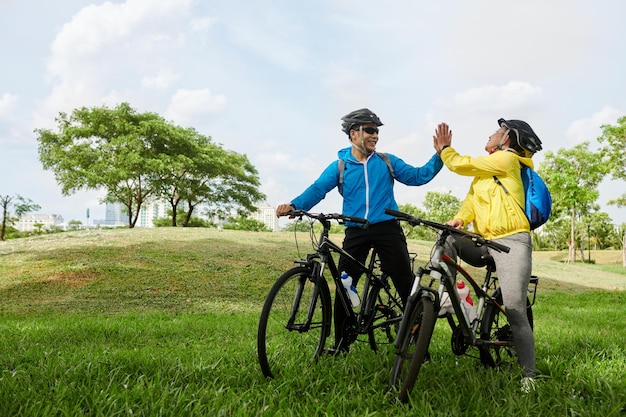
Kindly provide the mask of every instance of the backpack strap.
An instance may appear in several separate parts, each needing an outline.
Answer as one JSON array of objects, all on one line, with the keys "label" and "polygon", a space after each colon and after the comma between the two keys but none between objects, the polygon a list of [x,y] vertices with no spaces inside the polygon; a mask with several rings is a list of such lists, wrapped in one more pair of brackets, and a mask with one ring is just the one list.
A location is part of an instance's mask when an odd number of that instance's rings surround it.
[{"label": "backpack strap", "polygon": [[[343,196],[343,182],[344,172],[346,168],[345,165],[345,161],[342,159],[338,159],[338,163],[337,167],[338,167],[339,178],[338,189],[339,193]],[[386,164],[390,173],[391,181],[393,184],[395,177],[395,173],[390,160],[389,156],[385,153],[379,152],[374,152],[380,157],[381,157]]]},{"label": "backpack strap", "polygon": [[395,173],[390,160],[389,156],[385,153],[379,152],[381,153],[377,152],[375,153],[382,158],[384,160],[388,167],[391,177],[391,178],[392,183],[395,178]]},{"label": "backpack strap", "polygon": [[506,194],[510,194],[509,193],[507,189],[499,179],[498,177],[494,175],[493,177],[495,182],[502,187],[502,188]]},{"label": "backpack strap", "polygon": [[345,161],[342,159],[338,159],[338,169],[339,177],[338,190],[339,194],[343,196],[343,179],[345,167]]},{"label": "backpack strap", "polygon": [[[506,194],[510,196],[510,194],[508,190],[504,185],[499,179],[498,177],[494,175],[493,177],[495,182],[502,187],[502,188],[505,193]],[[517,204],[520,208],[525,215],[525,211],[523,206],[519,204]],[[520,171],[522,168],[523,164],[520,163]],[[513,196],[510,197],[513,198]]]}]

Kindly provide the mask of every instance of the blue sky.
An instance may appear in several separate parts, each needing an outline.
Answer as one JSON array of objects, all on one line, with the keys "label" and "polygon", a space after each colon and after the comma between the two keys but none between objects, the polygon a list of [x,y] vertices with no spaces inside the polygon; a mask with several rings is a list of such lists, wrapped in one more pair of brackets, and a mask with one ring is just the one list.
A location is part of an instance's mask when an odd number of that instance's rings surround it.
[{"label": "blue sky", "polygon": [[[193,127],[229,149],[247,155],[258,170],[269,205],[287,202],[306,188],[348,143],[340,128],[340,117],[356,108],[369,107],[384,121],[377,150],[393,153],[414,165],[422,165],[433,155],[432,134],[437,122],[448,121],[454,132],[453,146],[463,153],[479,156],[499,117],[523,119],[530,123],[544,143],[544,151],[571,147],[585,140],[595,143],[603,124],[613,124],[626,113],[626,27],[622,21],[626,8],[623,0],[524,0],[443,0],[438,2],[349,0],[289,1],[132,0],[100,2],[85,0],[44,1],[0,0],[0,188],[0,195],[20,194],[41,205],[40,213],[53,213],[84,222],[87,207],[92,219],[105,217],[101,191],[82,191],[65,198],[51,173],[43,170],[38,159],[35,128],[56,128],[54,117],[82,106],[113,106],[125,101],[140,112],[155,112],[180,125]],[[462,199],[471,180],[444,171],[422,188],[396,184],[397,201],[420,206],[427,191],[451,192]],[[606,180],[600,187],[602,208],[617,222],[626,222],[626,210],[604,205],[624,192],[624,182]],[[316,209],[320,211],[340,211],[340,199],[334,190]],[[542,161],[543,152],[534,157],[536,165]]]}]

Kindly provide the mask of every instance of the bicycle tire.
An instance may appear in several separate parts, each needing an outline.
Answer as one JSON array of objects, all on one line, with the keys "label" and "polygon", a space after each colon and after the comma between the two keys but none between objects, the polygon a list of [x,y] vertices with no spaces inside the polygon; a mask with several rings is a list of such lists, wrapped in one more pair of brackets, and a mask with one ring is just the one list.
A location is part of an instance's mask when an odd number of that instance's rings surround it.
[{"label": "bicycle tire", "polygon": [[[484,340],[495,341],[511,342],[513,339],[511,328],[506,316],[493,302],[489,302],[486,306],[481,323],[480,330],[480,338]],[[513,345],[505,345],[503,346],[494,346],[490,347],[484,346],[479,347],[481,363],[486,367],[498,367],[506,362],[518,358]],[[527,315],[531,328],[534,327],[532,307],[529,299],[527,297]],[[502,293],[499,287],[492,296],[498,304],[503,305]]]},{"label": "bicycle tire", "polygon": [[[265,300],[259,321],[257,337],[257,350],[259,363],[264,376],[271,378],[290,368],[297,370],[301,365],[303,356],[310,355],[311,363],[315,362],[323,350],[331,329],[332,313],[331,298],[327,282],[323,279],[314,279],[311,269],[304,267],[296,267],[282,274],[273,285]],[[313,317],[308,328],[301,327],[305,324],[311,305],[313,309]]]},{"label": "bicycle tire", "polygon": [[409,316],[412,317],[412,325],[401,348],[396,354],[396,358],[392,369],[392,373],[390,381],[390,389],[396,389],[400,387],[398,394],[398,399],[404,403],[408,402],[410,392],[414,386],[420,371],[421,367],[425,360],[436,322],[436,318],[434,310],[434,302],[428,297],[420,297]]},{"label": "bicycle tire", "polygon": [[387,289],[381,288],[377,286],[372,289],[369,297],[375,301],[374,305],[370,307],[371,311],[369,314],[374,314],[368,333],[370,348],[374,351],[379,351],[381,345],[389,345],[394,344],[399,326],[399,320],[393,323],[389,321],[397,318],[401,315],[402,307],[401,303],[394,286],[390,283]]}]

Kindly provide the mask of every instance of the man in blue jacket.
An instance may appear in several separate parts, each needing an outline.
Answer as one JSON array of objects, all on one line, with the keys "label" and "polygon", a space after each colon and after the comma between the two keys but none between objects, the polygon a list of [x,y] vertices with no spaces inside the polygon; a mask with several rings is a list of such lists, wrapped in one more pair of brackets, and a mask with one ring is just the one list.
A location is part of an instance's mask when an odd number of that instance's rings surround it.
[{"label": "man in blue jacket", "polygon": [[[436,152],[423,167],[413,167],[394,155],[375,152],[378,139],[379,126],[384,125],[370,109],[364,108],[352,112],[343,117],[342,130],[347,134],[351,146],[338,151],[339,161],[334,161],[324,170],[319,178],[300,195],[287,204],[280,204],[275,212],[278,217],[286,215],[293,209],[309,210],[321,201],[332,188],[338,187],[343,197],[343,214],[367,219],[370,224],[366,227],[356,224],[346,224],[343,248],[361,262],[365,262],[371,247],[375,248],[380,258],[382,270],[391,277],[403,303],[407,300],[413,280],[406,238],[398,221],[392,216],[385,214],[385,208],[398,209],[393,190],[394,178],[405,185],[418,186],[428,183],[441,169],[444,164]],[[339,307],[335,296],[334,322],[335,326],[335,347],[330,353],[348,352],[349,342],[342,339],[342,330],[346,319],[344,310]],[[359,277],[359,271],[353,269],[347,259],[340,258],[338,267],[340,271],[345,271],[352,277],[355,285]]]}]

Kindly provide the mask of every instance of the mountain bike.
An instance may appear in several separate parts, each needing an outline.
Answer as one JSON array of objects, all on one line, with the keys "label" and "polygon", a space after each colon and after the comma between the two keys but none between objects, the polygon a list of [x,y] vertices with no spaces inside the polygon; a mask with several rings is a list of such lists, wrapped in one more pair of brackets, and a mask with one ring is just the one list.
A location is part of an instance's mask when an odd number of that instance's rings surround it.
[{"label": "mountain bike", "polygon": [[[340,214],[313,213],[302,210],[293,210],[286,215],[300,219],[307,218],[310,222],[310,237],[314,251],[294,262],[299,265],[282,274],[273,285],[265,300],[258,325],[257,344],[258,360],[263,374],[271,379],[294,363],[300,364],[303,358],[308,357],[313,364],[324,351],[327,338],[330,334],[333,315],[328,277],[332,285],[339,289],[336,294],[339,300],[338,307],[344,309],[347,319],[344,324],[343,337],[336,348],[346,347],[356,341],[368,341],[370,349],[377,351],[380,345],[390,345],[395,341],[397,328],[401,320],[402,303],[389,277],[381,271],[379,261],[375,251],[371,252],[365,264],[358,261],[329,238],[331,221],[359,223],[367,227],[367,220]],[[338,256],[347,257],[362,274],[362,288],[359,309],[354,309],[342,283],[336,260]],[[318,238],[313,225],[318,223],[323,226]]]},{"label": "mountain bike", "polygon": [[[397,392],[398,399],[403,402],[408,402],[408,396],[414,386],[423,363],[428,356],[428,349],[439,313],[442,297],[447,293],[454,312],[444,314],[452,330],[451,345],[454,355],[473,355],[467,350],[472,346],[478,350],[477,357],[485,367],[497,367],[516,359],[516,354],[511,331],[496,274],[496,267],[492,257],[488,256],[483,259],[486,263],[484,280],[481,285],[464,269],[444,253],[444,244],[448,236],[452,235],[469,240],[477,246],[485,246],[500,251],[509,252],[509,248],[475,234],[458,229],[448,225],[421,219],[395,210],[387,209],[386,213],[413,226],[426,226],[439,231],[430,262],[425,266],[418,269],[398,332],[395,344],[396,356],[389,383],[389,389]],[[475,312],[475,318],[471,319],[458,294],[455,278],[450,270],[451,266],[471,286],[478,301]],[[532,306],[535,301],[538,277],[531,275],[529,289],[532,299],[527,297],[527,316],[532,328],[533,324]],[[423,286],[423,281],[429,278],[429,282]]]}]

